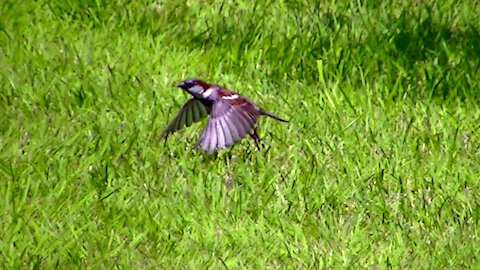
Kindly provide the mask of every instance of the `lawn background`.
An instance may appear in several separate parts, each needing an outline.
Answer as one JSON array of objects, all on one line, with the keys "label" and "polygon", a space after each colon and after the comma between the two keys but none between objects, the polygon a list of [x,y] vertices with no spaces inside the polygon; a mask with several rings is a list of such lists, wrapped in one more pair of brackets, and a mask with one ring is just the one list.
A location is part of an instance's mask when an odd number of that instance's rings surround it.
[{"label": "lawn background", "polygon": [[[1,1],[0,6],[0,227],[0,266],[5,269],[98,268],[242,268],[431,269],[479,267],[480,169],[479,119],[480,7],[477,1],[205,1],[26,1]],[[188,97],[174,86],[182,79],[193,76],[224,85],[254,100],[264,108],[290,120],[288,125],[262,118],[259,131],[267,148],[256,152],[252,140],[244,140],[231,149],[211,156],[192,149],[203,124],[197,124],[170,137],[165,145],[158,135]]]}]

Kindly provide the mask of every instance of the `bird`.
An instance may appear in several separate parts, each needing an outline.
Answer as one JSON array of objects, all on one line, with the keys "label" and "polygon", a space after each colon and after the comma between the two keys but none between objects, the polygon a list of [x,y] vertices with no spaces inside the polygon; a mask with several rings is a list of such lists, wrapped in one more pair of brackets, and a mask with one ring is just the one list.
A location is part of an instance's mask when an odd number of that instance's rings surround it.
[{"label": "bird", "polygon": [[195,145],[195,148],[201,147],[202,150],[210,154],[220,149],[228,148],[248,135],[253,139],[257,147],[260,148],[258,144],[261,140],[257,132],[255,124],[259,116],[266,116],[282,122],[289,122],[276,115],[268,112],[264,110],[254,103],[241,95],[216,84],[211,84],[196,78],[190,78],[183,81],[176,86],[190,93],[191,97],[184,105],[162,132],[162,136],[167,140],[169,135],[202,119],[209,116],[205,127]]}]

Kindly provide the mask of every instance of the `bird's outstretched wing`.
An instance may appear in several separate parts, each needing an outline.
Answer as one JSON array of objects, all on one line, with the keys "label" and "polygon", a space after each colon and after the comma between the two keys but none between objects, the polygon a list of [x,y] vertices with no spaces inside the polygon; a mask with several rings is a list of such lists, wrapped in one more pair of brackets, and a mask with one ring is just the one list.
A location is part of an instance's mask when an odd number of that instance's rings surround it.
[{"label": "bird's outstretched wing", "polygon": [[246,136],[252,129],[259,115],[259,112],[254,105],[246,99],[239,96],[235,98],[229,99],[220,99],[214,102],[212,108],[208,122],[196,144],[196,147],[200,146],[206,152],[211,153],[218,149],[225,148],[232,145]]},{"label": "bird's outstretched wing", "polygon": [[210,113],[209,108],[200,101],[194,98],[192,98],[186,103],[184,105],[181,109],[176,115],[168,126],[164,130],[161,135],[167,138],[169,134],[171,134],[180,129],[186,126],[187,127],[194,123],[199,121]]}]

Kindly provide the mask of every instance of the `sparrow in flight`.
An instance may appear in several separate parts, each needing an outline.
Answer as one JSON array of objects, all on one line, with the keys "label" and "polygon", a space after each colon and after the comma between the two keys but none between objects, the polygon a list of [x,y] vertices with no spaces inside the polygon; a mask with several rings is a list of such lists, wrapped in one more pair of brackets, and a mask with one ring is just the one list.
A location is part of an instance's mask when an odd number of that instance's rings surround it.
[{"label": "sparrow in flight", "polygon": [[255,124],[259,116],[267,116],[282,122],[288,122],[273,114],[267,112],[246,98],[234,92],[214,84],[210,84],[198,79],[186,79],[177,86],[187,92],[193,97],[187,101],[168,126],[164,130],[162,134],[166,141],[169,135],[182,128],[200,120],[209,115],[207,123],[195,147],[201,147],[206,153],[211,153],[219,149],[225,148],[232,145],[243,138],[248,134],[253,138],[257,146],[260,139],[256,131]]}]

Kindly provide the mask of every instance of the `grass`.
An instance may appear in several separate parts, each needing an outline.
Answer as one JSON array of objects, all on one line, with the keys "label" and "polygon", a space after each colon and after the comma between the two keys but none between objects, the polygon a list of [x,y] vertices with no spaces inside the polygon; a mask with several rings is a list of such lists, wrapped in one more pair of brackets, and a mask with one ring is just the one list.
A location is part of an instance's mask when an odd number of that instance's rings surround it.
[{"label": "grass", "polygon": [[[1,268],[229,268],[425,269],[479,268],[480,172],[479,102],[480,25],[477,1],[347,1],[314,3],[310,1],[267,1],[255,4],[251,1],[80,1],[4,1],[0,2],[0,245]],[[234,147],[211,156],[192,149],[203,124],[197,124],[170,137],[165,145],[158,135],[188,97],[174,86],[184,78],[194,76],[224,85],[256,101],[262,107],[290,120],[287,125],[262,118],[259,127],[267,149],[255,152],[252,140],[244,140]]]}]

